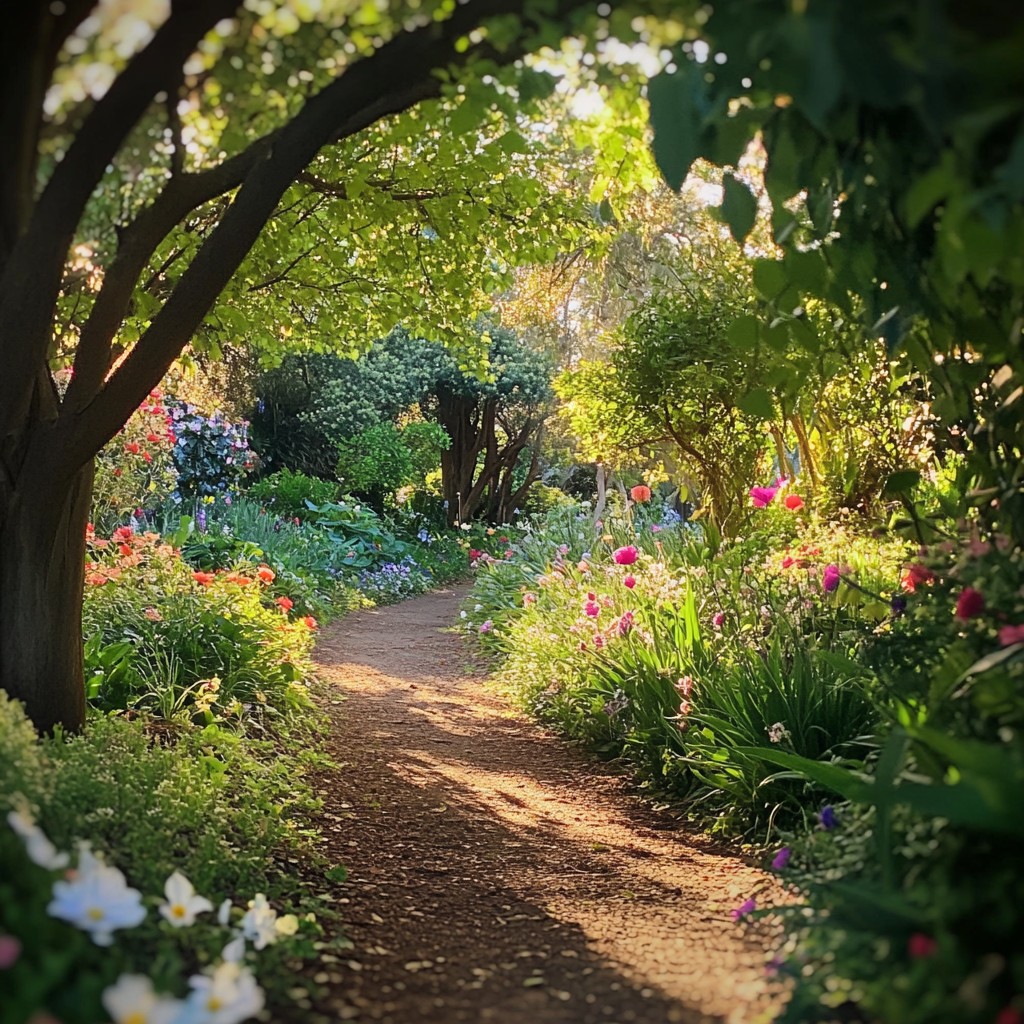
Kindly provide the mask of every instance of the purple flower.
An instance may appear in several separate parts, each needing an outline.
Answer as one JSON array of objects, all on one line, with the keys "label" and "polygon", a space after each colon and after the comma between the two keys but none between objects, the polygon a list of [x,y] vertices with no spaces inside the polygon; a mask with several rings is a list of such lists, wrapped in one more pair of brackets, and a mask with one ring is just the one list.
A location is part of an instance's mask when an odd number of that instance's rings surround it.
[{"label": "purple flower", "polygon": [[822,583],[823,588],[826,593],[831,593],[837,590],[840,582],[840,572],[838,566],[831,564],[826,566],[823,572]]},{"label": "purple flower", "polygon": [[765,508],[772,502],[778,490],[778,487],[752,487],[749,492],[755,508]]},{"label": "purple flower", "polygon": [[752,898],[748,898],[737,908],[731,912],[732,920],[739,921],[747,915],[753,912],[756,908],[756,900]]},{"label": "purple flower", "polygon": [[771,865],[774,870],[780,871],[786,868],[791,856],[791,851],[789,847],[785,846],[778,851],[773,860]]},{"label": "purple flower", "polygon": [[493,627],[493,623],[492,620],[486,620],[479,628],[479,633],[486,633],[492,631]]},{"label": "purple flower", "polygon": [[906,598],[901,596],[894,596],[890,602],[892,613],[895,617],[900,616],[906,610],[907,604]]},{"label": "purple flower", "polygon": [[819,821],[823,829],[830,831],[836,828],[838,824],[838,820],[832,805],[825,805],[819,814]]}]

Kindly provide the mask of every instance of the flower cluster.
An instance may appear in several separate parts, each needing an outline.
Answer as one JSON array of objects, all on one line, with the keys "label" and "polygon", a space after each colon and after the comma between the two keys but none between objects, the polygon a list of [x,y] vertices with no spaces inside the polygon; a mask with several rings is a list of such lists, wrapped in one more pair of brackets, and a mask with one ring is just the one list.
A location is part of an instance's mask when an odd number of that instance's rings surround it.
[{"label": "flower cluster", "polygon": [[[142,974],[124,974],[102,992],[102,1003],[114,1024],[239,1024],[264,1010],[265,997],[250,968],[242,964],[249,942],[257,952],[300,929],[295,915],[278,916],[263,894],[257,894],[242,914],[223,949],[220,960],[205,971],[187,978],[189,994],[183,999],[155,991],[151,978]],[[79,846],[76,866],[52,882],[52,898],[46,913],[87,933],[98,946],[111,946],[115,931],[137,928],[148,916],[141,892],[129,886],[122,872],[104,862],[84,841]],[[193,928],[199,916],[214,911],[211,901],[195,892],[192,882],[179,871],[173,871],[164,884],[164,898],[157,911],[173,929]],[[57,851],[46,835],[24,810],[13,810],[6,816],[10,827],[22,838],[29,858],[40,867],[55,873],[66,869],[71,857]],[[12,936],[3,936],[0,945],[0,969],[11,967],[21,955],[21,943]],[[234,909],[230,900],[225,900],[217,910],[217,924],[227,930]]]},{"label": "flower cluster", "polygon": [[176,437],[171,453],[178,477],[175,495],[177,500],[192,500],[230,490],[255,464],[255,457],[248,445],[248,423],[233,424],[216,413],[208,417],[200,413],[194,406],[177,402],[169,402],[171,423]]}]

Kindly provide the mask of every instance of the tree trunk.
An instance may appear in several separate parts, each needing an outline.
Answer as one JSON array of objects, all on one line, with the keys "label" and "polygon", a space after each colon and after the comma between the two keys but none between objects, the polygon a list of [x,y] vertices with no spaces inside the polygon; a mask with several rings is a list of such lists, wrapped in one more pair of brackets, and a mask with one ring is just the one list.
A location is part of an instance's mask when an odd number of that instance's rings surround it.
[{"label": "tree trunk", "polygon": [[40,732],[50,732],[57,725],[74,732],[83,727],[85,714],[82,619],[82,596],[84,584],[85,532],[90,506],[94,470],[91,462],[63,488],[50,481],[35,479],[16,484],[0,514],[0,687],[11,697],[24,703],[27,714]]}]

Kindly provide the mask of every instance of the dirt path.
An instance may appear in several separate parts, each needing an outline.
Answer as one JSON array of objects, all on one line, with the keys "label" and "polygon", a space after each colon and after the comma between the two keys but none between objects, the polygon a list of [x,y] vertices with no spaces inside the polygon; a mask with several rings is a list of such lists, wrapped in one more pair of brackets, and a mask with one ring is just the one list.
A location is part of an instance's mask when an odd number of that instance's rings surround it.
[{"label": "dirt path", "polygon": [[350,615],[325,630],[316,651],[322,677],[346,699],[329,698],[334,725],[331,752],[342,767],[322,781],[330,856],[351,868],[341,907],[355,950],[316,976],[332,993],[318,1008],[334,1019],[531,1024],[554,1022],[723,1022],[745,1024],[770,1019],[765,942],[731,921],[729,910],[772,883],[771,879],[641,804],[621,779],[512,711],[485,688],[469,645],[446,629],[456,621],[460,590],[446,590],[380,610]]}]

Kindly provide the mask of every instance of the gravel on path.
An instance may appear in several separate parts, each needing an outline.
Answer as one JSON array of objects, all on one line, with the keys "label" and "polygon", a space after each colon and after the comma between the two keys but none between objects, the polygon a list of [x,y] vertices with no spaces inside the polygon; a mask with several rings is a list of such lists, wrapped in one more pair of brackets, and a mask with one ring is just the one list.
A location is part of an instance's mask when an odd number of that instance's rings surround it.
[{"label": "gravel on path", "polygon": [[324,629],[315,653],[333,726],[328,750],[340,767],[320,777],[326,856],[349,867],[350,880],[337,888],[345,930],[355,948],[322,965],[316,978],[330,993],[316,1008],[332,1020],[516,1024],[661,1022],[755,1024],[773,1019],[781,994],[767,974],[769,929],[734,923],[729,912],[749,896],[778,895],[776,880],[637,798],[627,780],[518,714],[489,688],[471,645],[452,630],[465,589],[446,589],[391,607],[349,615]]}]

